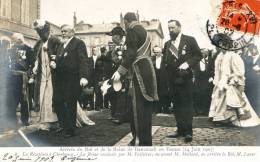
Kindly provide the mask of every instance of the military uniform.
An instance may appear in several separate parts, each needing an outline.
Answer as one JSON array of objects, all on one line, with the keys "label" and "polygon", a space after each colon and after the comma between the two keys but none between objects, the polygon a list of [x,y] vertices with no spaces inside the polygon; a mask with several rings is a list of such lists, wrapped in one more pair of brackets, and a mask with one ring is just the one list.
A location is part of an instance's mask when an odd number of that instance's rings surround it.
[{"label": "military uniform", "polygon": [[[108,95],[110,96],[111,106],[111,116],[117,120],[118,120],[118,123],[129,121],[129,94],[128,96],[129,81],[127,77],[125,76],[121,78],[122,85],[122,89],[121,90],[117,92],[112,88],[109,89]],[[118,68],[126,54],[126,46],[122,44],[123,45],[116,46],[114,50],[110,51],[110,54],[113,62],[112,67],[114,73]]]},{"label": "military uniform", "polygon": [[9,51],[9,64],[8,85],[8,92],[7,90],[8,96],[7,98],[8,102],[8,107],[10,111],[10,117],[12,121],[12,122],[16,121],[16,109],[19,103],[20,103],[21,107],[21,120],[23,124],[28,125],[29,113],[29,100],[33,98],[29,97],[31,96],[29,92],[29,86],[28,81],[31,76],[31,71],[34,61],[33,49],[26,45],[14,45]]}]

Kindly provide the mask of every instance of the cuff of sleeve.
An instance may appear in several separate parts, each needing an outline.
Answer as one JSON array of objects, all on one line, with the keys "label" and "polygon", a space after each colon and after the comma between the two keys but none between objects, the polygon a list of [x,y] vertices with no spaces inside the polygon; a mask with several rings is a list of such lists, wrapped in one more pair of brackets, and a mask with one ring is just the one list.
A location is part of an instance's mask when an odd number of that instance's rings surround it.
[{"label": "cuff of sleeve", "polygon": [[128,70],[124,67],[121,65],[120,65],[117,71],[121,74],[119,75],[125,75],[126,74]]}]

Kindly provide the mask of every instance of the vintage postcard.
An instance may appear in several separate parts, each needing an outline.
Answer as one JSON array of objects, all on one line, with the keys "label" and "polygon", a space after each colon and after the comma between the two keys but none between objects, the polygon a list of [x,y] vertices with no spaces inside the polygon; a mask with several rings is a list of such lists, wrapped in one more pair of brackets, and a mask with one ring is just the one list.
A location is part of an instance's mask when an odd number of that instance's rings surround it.
[{"label": "vintage postcard", "polygon": [[32,161],[37,162],[116,161],[136,161],[142,159],[153,161],[188,161],[192,160],[213,161],[227,160],[236,161],[255,161],[259,160],[260,133],[260,0],[105,0],[0,0],[0,162]]}]

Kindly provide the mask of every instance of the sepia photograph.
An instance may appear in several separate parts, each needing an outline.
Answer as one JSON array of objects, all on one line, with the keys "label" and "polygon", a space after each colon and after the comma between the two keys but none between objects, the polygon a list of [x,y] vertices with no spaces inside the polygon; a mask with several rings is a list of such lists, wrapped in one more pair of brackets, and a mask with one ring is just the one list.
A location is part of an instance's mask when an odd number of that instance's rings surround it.
[{"label": "sepia photograph", "polygon": [[[90,0],[0,0],[0,151],[0,161],[86,161],[95,160],[99,156],[110,157],[114,156],[131,157],[157,157],[170,158],[174,156],[197,157],[205,156],[209,157],[222,156],[222,158],[231,157],[259,158],[260,132],[260,0],[254,0]],[[43,149],[42,153],[21,154],[15,149],[30,151],[32,147],[38,150]],[[249,152],[223,152],[233,146],[239,150],[245,146]],[[66,155],[63,151],[79,151],[78,155]],[[44,155],[49,149],[58,149],[57,153]],[[63,156],[64,159],[55,160],[55,156]],[[110,154],[94,154],[103,151]],[[8,150],[17,152],[9,155]],[[73,150],[62,150],[69,147]],[[154,153],[158,151],[166,154]]]}]

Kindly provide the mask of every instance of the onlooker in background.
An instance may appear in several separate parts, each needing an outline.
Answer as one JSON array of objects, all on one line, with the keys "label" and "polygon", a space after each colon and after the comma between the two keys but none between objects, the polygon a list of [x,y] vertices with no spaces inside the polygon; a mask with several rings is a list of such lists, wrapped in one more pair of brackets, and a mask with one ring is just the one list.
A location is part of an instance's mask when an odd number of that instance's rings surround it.
[{"label": "onlooker in background", "polygon": [[103,72],[101,56],[100,48],[98,47],[93,47],[92,50],[92,55],[90,59],[89,60],[89,65],[91,73],[90,77],[89,78],[89,85],[87,86],[94,87],[94,93],[95,97],[89,98],[90,102],[90,110],[96,109],[94,110],[100,110],[103,106],[103,99],[100,88],[100,84],[99,84],[102,80],[102,76]]},{"label": "onlooker in background", "polygon": [[20,33],[14,33],[12,36],[12,44],[13,44],[10,50],[9,51],[9,55],[10,65],[9,63],[10,72],[8,78],[8,108],[12,113],[12,121],[13,119],[16,123],[16,109],[20,103],[20,111],[22,124],[25,126],[29,126],[29,116],[30,112],[29,107],[29,101],[30,97],[29,90],[29,79],[32,72],[32,68],[34,63],[35,58],[33,52],[32,48],[25,44],[24,36]]},{"label": "onlooker in background", "polygon": [[169,89],[169,85],[168,80],[169,82],[168,76],[165,65],[163,59],[163,55],[162,50],[160,47],[156,46],[153,47],[153,51],[154,55],[152,57],[153,62],[156,74],[157,84],[158,93],[159,99],[155,107],[157,113],[169,113],[170,102]]},{"label": "onlooker in background", "polygon": [[246,75],[246,84],[245,91],[252,106],[255,110],[258,115],[260,115],[260,59],[259,57],[260,55],[256,45],[252,44],[246,48],[248,48],[248,54],[251,56],[247,56],[247,61],[245,64],[247,68]]},{"label": "onlooker in background", "polygon": [[[102,70],[103,71],[102,76],[102,81],[104,81],[111,78],[111,77],[113,73],[112,65],[113,65],[112,59],[111,52],[106,50],[106,47],[101,47],[100,51],[101,51]],[[107,93],[104,97],[104,108],[109,108],[109,104],[111,104],[111,97],[110,93]]]},{"label": "onlooker in background", "polygon": [[201,49],[201,52],[203,57],[200,61],[197,67],[197,68],[194,69],[194,78],[195,76],[194,85],[194,108],[196,115],[208,115],[209,111],[210,104],[211,100],[211,96],[213,87],[214,65],[214,61],[211,54],[209,50],[205,49]]}]

